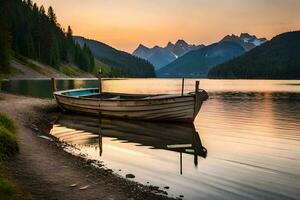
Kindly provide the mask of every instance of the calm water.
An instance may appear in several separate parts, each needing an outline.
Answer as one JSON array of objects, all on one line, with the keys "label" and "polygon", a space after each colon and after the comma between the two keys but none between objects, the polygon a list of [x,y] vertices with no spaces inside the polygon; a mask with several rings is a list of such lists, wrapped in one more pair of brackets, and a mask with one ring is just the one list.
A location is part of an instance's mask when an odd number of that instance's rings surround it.
[{"label": "calm water", "polygon": [[[171,188],[165,189],[173,198],[183,194],[185,199],[300,199],[300,81],[218,80],[200,80],[200,86],[209,92],[210,98],[203,106],[193,125],[170,124],[100,119],[62,114],[53,127],[50,134],[75,146],[66,150],[78,155],[83,153],[86,157],[102,161],[104,165],[123,177],[130,172],[135,175],[135,180],[145,184],[153,184],[162,188],[166,186]],[[181,82],[177,79],[150,79],[144,80],[132,79],[130,80],[108,80],[104,82],[104,90],[134,93],[166,93],[181,92]],[[49,81],[22,81],[16,81],[4,84],[4,89],[23,94],[46,97],[51,97]],[[61,81],[58,86],[62,88],[77,87],[97,87],[97,81]],[[194,91],[194,80],[187,80],[185,91]]]}]

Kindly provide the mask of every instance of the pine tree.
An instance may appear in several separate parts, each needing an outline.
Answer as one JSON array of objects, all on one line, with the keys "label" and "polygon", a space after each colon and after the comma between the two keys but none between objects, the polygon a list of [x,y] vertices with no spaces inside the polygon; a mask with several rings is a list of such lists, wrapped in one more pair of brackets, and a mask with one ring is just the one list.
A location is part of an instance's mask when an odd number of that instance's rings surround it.
[{"label": "pine tree", "polygon": [[41,15],[45,15],[45,9],[43,5],[39,8],[41,9],[39,10]]},{"label": "pine tree", "polygon": [[71,41],[73,41],[73,32],[70,26],[68,26],[68,29],[66,34],[67,38]]},{"label": "pine tree", "polygon": [[27,0],[26,4],[30,7],[28,8],[31,8],[32,10],[33,6],[32,0]]},{"label": "pine tree", "polygon": [[7,23],[6,25],[5,20],[3,14],[4,13],[2,9],[3,9],[3,5],[0,4],[0,72],[5,73],[10,73],[10,65],[9,61],[10,57],[10,35],[9,33]]},{"label": "pine tree", "polygon": [[67,32],[62,29],[57,21],[56,15],[52,7],[50,6],[46,14],[43,5],[39,8],[36,3],[33,4],[32,0],[0,0],[0,11],[1,19],[0,32],[0,61],[1,69],[8,69],[10,51],[19,57],[19,55],[40,61],[56,68],[63,62],[75,64],[83,70],[88,71],[92,70],[94,65],[94,58],[87,46],[82,48],[74,43],[72,27],[68,27]]},{"label": "pine tree", "polygon": [[74,62],[75,58],[75,44],[73,38],[73,32],[70,26],[69,25],[66,33],[67,40],[66,44],[66,48],[68,49],[66,61],[69,62]]},{"label": "pine tree", "polygon": [[50,20],[50,21],[56,25],[57,25],[57,21],[56,14],[54,12],[53,8],[50,6],[48,9],[48,16]]}]

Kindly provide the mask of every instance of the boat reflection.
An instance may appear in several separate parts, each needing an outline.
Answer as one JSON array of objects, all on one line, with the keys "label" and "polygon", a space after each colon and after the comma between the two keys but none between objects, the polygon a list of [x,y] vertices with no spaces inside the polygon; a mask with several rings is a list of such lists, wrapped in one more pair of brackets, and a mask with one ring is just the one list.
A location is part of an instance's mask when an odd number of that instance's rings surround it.
[{"label": "boat reflection", "polygon": [[50,134],[62,141],[74,146],[85,145],[85,146],[98,144],[99,154],[101,157],[104,151],[103,146],[103,138],[106,137],[121,141],[123,143],[133,143],[139,146],[146,146],[152,149],[160,149],[178,152],[180,159],[180,172],[182,175],[182,154],[190,154],[194,155],[194,165],[198,166],[198,155],[204,158],[207,156],[207,152],[206,148],[202,146],[202,143],[199,135],[196,131],[194,125],[189,124],[159,123],[137,121],[125,120],[120,120],[104,118],[99,118],[87,116],[72,115],[68,114],[61,114],[51,129]]}]

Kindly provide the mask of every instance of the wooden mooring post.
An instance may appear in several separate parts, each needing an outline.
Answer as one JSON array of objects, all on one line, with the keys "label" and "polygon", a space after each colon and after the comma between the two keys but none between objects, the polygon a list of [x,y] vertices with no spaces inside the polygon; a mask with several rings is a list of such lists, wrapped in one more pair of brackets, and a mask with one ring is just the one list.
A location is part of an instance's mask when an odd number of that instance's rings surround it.
[{"label": "wooden mooring post", "polygon": [[181,96],[183,96],[184,92],[184,83],[185,79],[183,77],[182,79],[182,87]]},{"label": "wooden mooring post", "polygon": [[98,73],[98,77],[99,91],[100,95],[102,92],[102,72],[101,67]]},{"label": "wooden mooring post", "polygon": [[182,152],[180,152],[180,173],[182,176]]},{"label": "wooden mooring post", "polygon": [[199,81],[196,81],[195,88],[195,93],[198,94],[199,90]]},{"label": "wooden mooring post", "polygon": [[194,118],[198,110],[199,104],[199,94],[198,96],[199,90],[199,81],[196,81],[195,86],[195,100],[194,104],[195,102],[194,107]]},{"label": "wooden mooring post", "polygon": [[56,82],[55,78],[51,78],[51,84],[53,93],[54,92],[57,90],[56,83]]}]

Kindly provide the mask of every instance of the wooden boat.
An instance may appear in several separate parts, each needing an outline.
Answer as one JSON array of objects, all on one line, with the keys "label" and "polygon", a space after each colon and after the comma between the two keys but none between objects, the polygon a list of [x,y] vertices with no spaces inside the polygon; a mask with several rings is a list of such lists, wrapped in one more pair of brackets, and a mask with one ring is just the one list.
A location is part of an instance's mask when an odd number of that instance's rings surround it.
[{"label": "wooden boat", "polygon": [[115,93],[99,92],[99,88],[77,89],[54,92],[54,96],[58,104],[62,109],[82,113],[116,118],[159,121],[170,121],[193,122],[199,111],[204,101],[208,99],[208,94],[203,90],[199,89],[199,83],[196,88],[195,92],[183,94],[159,94],[155,95]]}]

